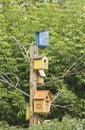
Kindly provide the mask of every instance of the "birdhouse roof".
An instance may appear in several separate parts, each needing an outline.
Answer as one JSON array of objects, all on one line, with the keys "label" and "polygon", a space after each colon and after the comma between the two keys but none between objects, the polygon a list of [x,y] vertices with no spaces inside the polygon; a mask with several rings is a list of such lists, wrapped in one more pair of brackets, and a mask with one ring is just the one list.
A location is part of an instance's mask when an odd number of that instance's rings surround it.
[{"label": "birdhouse roof", "polygon": [[46,77],[44,70],[38,70],[39,75],[42,77]]},{"label": "birdhouse roof", "polygon": [[48,97],[49,95],[49,99],[53,99],[51,97],[50,91],[48,90],[37,90],[34,96],[34,99],[45,99],[47,95]]},{"label": "birdhouse roof", "polygon": [[42,59],[43,57],[47,57],[43,55],[39,56],[36,56],[32,58],[36,60],[38,59]]},{"label": "birdhouse roof", "polygon": [[48,32],[50,31],[47,30],[42,30],[38,32],[35,33],[37,33]]}]

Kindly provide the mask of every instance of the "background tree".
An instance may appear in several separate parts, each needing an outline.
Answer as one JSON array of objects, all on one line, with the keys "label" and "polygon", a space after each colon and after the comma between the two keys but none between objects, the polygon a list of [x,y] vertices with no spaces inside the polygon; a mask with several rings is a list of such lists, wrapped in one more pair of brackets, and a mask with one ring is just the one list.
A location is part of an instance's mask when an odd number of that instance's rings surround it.
[{"label": "background tree", "polygon": [[[14,1],[3,0],[2,4],[0,8],[0,36],[1,34],[0,41],[0,79],[6,78],[8,76],[9,80],[13,81],[15,86],[17,81],[17,87],[23,91],[29,94],[29,50],[30,44],[35,44],[36,36],[35,37],[36,32],[43,30],[49,30],[50,34],[50,46],[43,50],[39,50],[40,55],[42,53],[48,55],[49,59],[49,70],[46,72],[47,76],[45,80],[48,83],[44,86],[40,86],[39,89],[49,89],[52,93],[52,94],[55,99],[51,107],[51,112],[43,118],[58,118],[61,120],[63,116],[68,113],[73,117],[84,118],[85,116],[85,106],[84,108],[85,101],[85,97],[84,93],[85,87],[85,45],[85,28],[84,30],[85,22],[85,17],[84,0],[80,1],[65,1],[60,5],[47,2],[47,3],[41,2],[43,3],[37,2],[27,3],[20,0],[19,1],[13,0]],[[1,107],[0,120],[6,120],[9,124],[20,125],[25,123],[25,105],[29,100],[28,96],[21,94],[12,88],[11,88],[9,84],[6,84],[2,82],[0,83],[1,97]],[[56,93],[60,93],[56,100]],[[53,112],[53,108],[55,108],[54,110]]]}]

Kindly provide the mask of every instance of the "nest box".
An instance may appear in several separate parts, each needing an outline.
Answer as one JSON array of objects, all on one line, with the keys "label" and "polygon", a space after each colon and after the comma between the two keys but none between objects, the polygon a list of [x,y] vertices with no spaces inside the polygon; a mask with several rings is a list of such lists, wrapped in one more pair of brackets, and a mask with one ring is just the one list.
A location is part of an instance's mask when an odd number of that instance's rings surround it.
[{"label": "nest box", "polygon": [[44,72],[44,70],[38,70],[37,77],[37,84],[43,84],[44,83],[44,79],[46,76]]},{"label": "nest box", "polygon": [[48,90],[37,90],[34,96],[34,113],[48,113],[50,111],[51,101],[52,98],[51,97],[50,91]]},{"label": "nest box", "polygon": [[44,47],[50,46],[49,45],[49,31],[45,30],[44,30],[40,32],[37,32],[36,35],[36,45],[41,48]]},{"label": "nest box", "polygon": [[34,70],[43,70],[48,69],[48,58],[47,57],[42,55],[43,56],[38,56],[34,57]]},{"label": "nest box", "polygon": [[26,110],[26,120],[29,120],[30,118],[30,105],[28,103]]}]

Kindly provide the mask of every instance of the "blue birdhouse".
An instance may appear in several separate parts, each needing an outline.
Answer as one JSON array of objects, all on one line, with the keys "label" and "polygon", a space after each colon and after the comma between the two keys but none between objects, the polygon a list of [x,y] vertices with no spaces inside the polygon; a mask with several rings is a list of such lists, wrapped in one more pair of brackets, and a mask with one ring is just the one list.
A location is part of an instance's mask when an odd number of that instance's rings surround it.
[{"label": "blue birdhouse", "polygon": [[49,46],[49,31],[44,30],[46,31],[37,32],[36,35],[36,46],[41,47],[41,48]]}]

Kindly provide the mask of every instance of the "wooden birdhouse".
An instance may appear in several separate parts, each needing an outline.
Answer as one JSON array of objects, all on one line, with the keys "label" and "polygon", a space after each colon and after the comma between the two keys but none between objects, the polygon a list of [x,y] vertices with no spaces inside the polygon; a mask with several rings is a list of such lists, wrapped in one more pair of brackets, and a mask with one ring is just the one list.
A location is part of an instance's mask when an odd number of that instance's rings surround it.
[{"label": "wooden birdhouse", "polygon": [[37,84],[39,85],[44,83],[44,77],[43,77],[39,75],[37,77]]},{"label": "wooden birdhouse", "polygon": [[37,75],[37,84],[43,84],[44,83],[44,79],[46,76],[44,72],[44,70],[38,70]]},{"label": "wooden birdhouse", "polygon": [[27,104],[26,113],[26,120],[29,120],[30,118],[30,106],[31,105]]},{"label": "wooden birdhouse", "polygon": [[42,55],[43,56],[40,56],[34,57],[34,70],[43,70],[48,69],[48,58],[47,57]]},{"label": "wooden birdhouse", "polygon": [[50,46],[49,45],[49,31],[45,30],[44,30],[40,32],[37,32],[36,35],[36,46],[40,47],[41,48]]},{"label": "wooden birdhouse", "polygon": [[37,90],[37,91],[34,96],[34,113],[48,113],[50,111],[51,99],[51,95],[49,90]]}]

